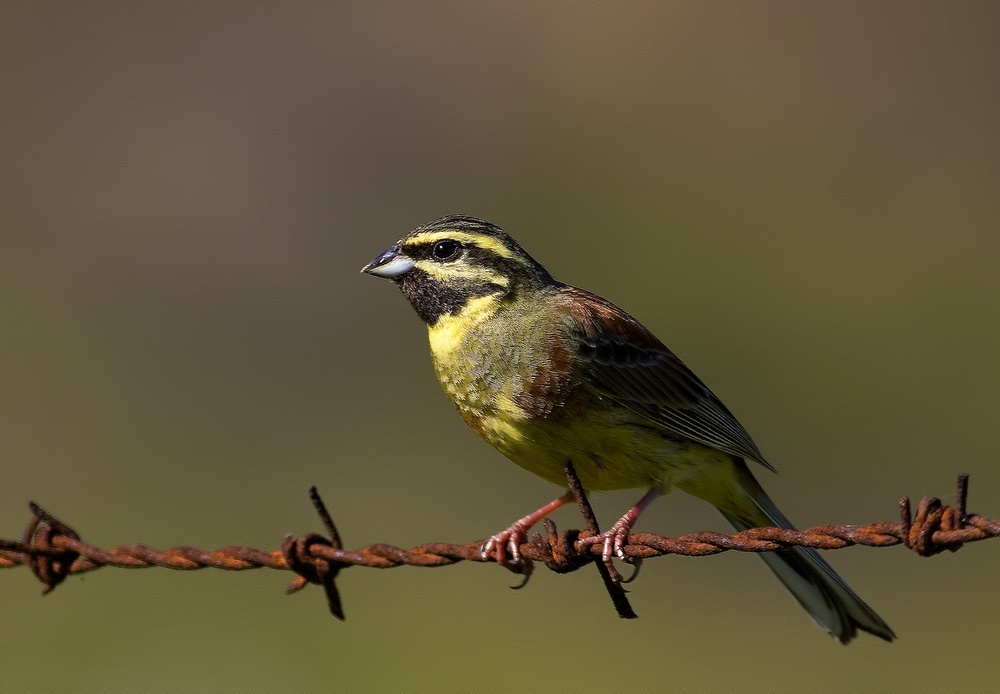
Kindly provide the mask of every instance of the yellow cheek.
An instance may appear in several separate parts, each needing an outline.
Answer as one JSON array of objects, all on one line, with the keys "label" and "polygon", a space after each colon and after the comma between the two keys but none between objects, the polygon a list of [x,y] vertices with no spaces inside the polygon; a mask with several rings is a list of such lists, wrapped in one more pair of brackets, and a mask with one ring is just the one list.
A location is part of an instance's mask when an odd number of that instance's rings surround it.
[{"label": "yellow cheek", "polygon": [[444,316],[430,329],[428,335],[432,354],[437,358],[450,354],[460,346],[464,338],[463,331],[453,318]]},{"label": "yellow cheek", "polygon": [[436,359],[443,359],[453,352],[460,348],[472,328],[490,316],[494,312],[498,299],[496,295],[488,295],[470,300],[458,315],[444,315],[430,328],[428,333],[431,351]]}]

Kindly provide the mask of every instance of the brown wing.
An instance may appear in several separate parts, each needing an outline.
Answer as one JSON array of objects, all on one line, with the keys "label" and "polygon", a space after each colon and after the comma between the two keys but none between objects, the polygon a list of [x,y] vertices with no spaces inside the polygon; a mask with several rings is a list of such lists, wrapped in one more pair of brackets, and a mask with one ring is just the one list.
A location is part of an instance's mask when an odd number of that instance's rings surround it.
[{"label": "brown wing", "polygon": [[752,459],[772,470],[749,435],[713,392],[660,341],[634,318],[601,297],[574,287],[564,286],[556,296],[557,304],[573,319],[567,322],[572,338],[576,340],[584,379],[599,392],[663,427],[670,432],[742,458]]}]

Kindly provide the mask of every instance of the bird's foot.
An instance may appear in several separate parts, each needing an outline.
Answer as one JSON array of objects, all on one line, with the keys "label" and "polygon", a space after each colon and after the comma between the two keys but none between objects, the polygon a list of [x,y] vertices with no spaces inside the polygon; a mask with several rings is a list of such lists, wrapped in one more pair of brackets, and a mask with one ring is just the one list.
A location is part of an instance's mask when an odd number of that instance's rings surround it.
[{"label": "bird's foot", "polygon": [[[663,493],[663,487],[659,484],[654,484],[633,507],[608,530],[597,535],[580,539],[576,544],[578,550],[591,546],[599,544],[603,546],[601,559],[613,581],[620,584],[624,581],[622,577],[613,564],[613,556],[617,556],[625,563],[637,565],[638,561],[626,555],[625,548],[628,543],[630,531],[645,508],[654,500]],[[637,568],[635,573],[627,581],[634,580],[637,574]]]},{"label": "bird's foot", "polygon": [[[493,552],[497,563],[508,568],[513,564],[520,564],[524,559],[520,552],[520,544],[527,540],[527,532],[530,526],[525,526],[523,519],[516,522],[506,529],[493,535],[482,544],[480,551],[482,558],[487,559]],[[508,560],[508,551],[510,556]]]},{"label": "bird's foot", "polygon": [[480,550],[481,557],[486,560],[492,552],[498,564],[511,571],[523,576],[523,581],[519,584],[511,587],[515,589],[520,589],[526,585],[533,570],[533,561],[522,556],[519,545],[527,539],[527,532],[530,526],[526,526],[523,518],[505,530],[495,534],[482,543]]},{"label": "bird's foot", "polygon": [[[597,535],[584,538],[577,541],[578,549],[596,545],[602,545],[601,561],[607,568],[611,578],[614,582],[620,584],[624,582],[621,574],[614,565],[613,558],[616,556],[626,563],[632,564],[636,563],[626,555],[624,549],[628,542],[630,531],[635,522],[635,518],[630,517],[631,514],[627,514],[616,522],[610,529]],[[634,575],[628,580],[634,580]]]},{"label": "bird's foot", "polygon": [[[565,494],[515,522],[507,529],[495,534],[482,543],[480,550],[481,557],[485,560],[489,558],[490,554],[494,554],[497,563],[511,571],[525,576],[525,581],[516,588],[524,587],[533,567],[532,562],[521,555],[520,545],[527,540],[529,530],[540,520],[556,509],[574,499],[570,491]],[[508,560],[508,551],[510,556]]]}]

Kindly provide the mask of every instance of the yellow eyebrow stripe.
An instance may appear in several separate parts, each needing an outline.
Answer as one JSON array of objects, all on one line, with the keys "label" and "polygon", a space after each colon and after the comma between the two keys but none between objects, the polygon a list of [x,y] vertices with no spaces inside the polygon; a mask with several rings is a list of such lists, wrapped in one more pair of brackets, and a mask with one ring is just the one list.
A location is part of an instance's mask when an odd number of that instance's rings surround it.
[{"label": "yellow eyebrow stripe", "polygon": [[414,261],[415,267],[421,270],[434,279],[444,282],[458,279],[477,280],[497,285],[506,288],[510,286],[510,279],[504,275],[482,268],[474,266],[465,266],[457,264],[449,265],[443,265],[427,260]]},{"label": "yellow eyebrow stripe", "polygon": [[418,234],[408,237],[405,241],[405,245],[419,245],[432,243],[443,240],[454,240],[464,244],[476,246],[483,249],[488,250],[505,259],[513,259],[515,254],[497,239],[487,235],[464,232],[452,229],[443,229]]}]

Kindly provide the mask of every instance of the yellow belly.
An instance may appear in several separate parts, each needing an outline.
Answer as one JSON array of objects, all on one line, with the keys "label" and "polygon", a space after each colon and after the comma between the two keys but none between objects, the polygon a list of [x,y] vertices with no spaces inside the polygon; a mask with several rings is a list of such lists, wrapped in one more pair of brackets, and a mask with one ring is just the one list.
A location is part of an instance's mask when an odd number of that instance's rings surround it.
[{"label": "yellow belly", "polygon": [[[716,487],[715,478],[730,478],[733,465],[729,455],[697,443],[672,437],[654,424],[638,421],[638,416],[616,405],[597,410],[598,417],[575,418],[564,412],[557,412],[549,417],[506,423],[494,432],[492,437],[483,436],[503,454],[518,465],[558,485],[565,485],[565,465],[571,460],[585,488],[591,490],[644,488],[657,484],[665,491],[675,485],[692,491],[703,486]],[[695,494],[704,498],[706,492]]]},{"label": "yellow belly", "polygon": [[[453,375],[442,379],[442,383],[462,417],[482,438],[517,465],[557,485],[565,486],[565,465],[571,460],[585,488],[591,490],[645,488],[657,484],[665,491],[675,485],[703,499],[712,494],[707,490],[729,486],[732,475],[732,460],[728,454],[694,442],[673,437],[660,427],[612,401],[586,393],[545,417],[529,417],[503,392],[488,394]],[[594,401],[585,404],[581,399]]]}]

